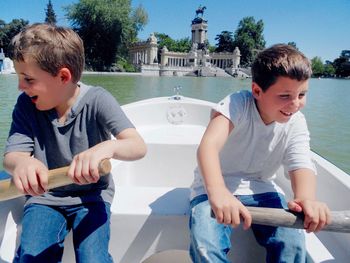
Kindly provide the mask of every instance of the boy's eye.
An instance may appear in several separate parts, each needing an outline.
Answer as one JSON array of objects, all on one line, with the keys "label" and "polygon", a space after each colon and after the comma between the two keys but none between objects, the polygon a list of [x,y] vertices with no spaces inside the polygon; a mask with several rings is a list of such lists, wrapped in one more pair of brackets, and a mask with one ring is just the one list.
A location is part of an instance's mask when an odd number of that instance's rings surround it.
[{"label": "boy's eye", "polygon": [[301,93],[300,95],[299,93],[299,98],[301,98],[305,96],[306,94],[305,93]]},{"label": "boy's eye", "polygon": [[289,95],[287,94],[282,94],[278,96],[282,99],[288,99],[289,97]]},{"label": "boy's eye", "polygon": [[25,81],[29,83],[30,83],[34,80],[31,78],[24,78]]}]

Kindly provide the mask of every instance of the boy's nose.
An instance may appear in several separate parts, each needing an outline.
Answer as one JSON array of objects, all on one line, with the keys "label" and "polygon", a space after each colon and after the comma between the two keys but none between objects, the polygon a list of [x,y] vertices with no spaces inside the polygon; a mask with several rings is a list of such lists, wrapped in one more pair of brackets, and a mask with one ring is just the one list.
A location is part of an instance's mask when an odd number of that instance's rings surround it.
[{"label": "boy's nose", "polygon": [[300,109],[299,108],[302,104],[301,100],[298,98],[296,98],[292,100],[292,104],[294,108],[295,107],[296,109]]},{"label": "boy's nose", "polygon": [[18,84],[18,89],[21,91],[23,91],[27,89],[27,86],[24,84],[20,82]]}]

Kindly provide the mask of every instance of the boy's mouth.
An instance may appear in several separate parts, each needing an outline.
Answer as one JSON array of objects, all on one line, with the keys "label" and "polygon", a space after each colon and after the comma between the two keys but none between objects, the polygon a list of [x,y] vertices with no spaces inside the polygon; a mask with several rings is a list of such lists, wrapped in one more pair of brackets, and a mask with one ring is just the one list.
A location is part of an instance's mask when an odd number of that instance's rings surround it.
[{"label": "boy's mouth", "polygon": [[288,112],[280,111],[283,115],[288,117],[292,116],[293,113],[292,112]]},{"label": "boy's mouth", "polygon": [[32,96],[30,97],[32,102],[32,103],[36,103],[36,102],[38,98],[38,96]]}]

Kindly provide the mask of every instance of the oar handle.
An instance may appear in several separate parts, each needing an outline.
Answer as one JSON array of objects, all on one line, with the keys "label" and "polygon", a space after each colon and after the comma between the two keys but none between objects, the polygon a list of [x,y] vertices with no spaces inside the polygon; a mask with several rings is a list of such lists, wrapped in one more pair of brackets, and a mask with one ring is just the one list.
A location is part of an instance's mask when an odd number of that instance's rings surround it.
[{"label": "oar handle", "polygon": [[[292,212],[288,210],[273,208],[247,207],[252,216],[252,223],[256,224],[273,226],[277,226],[288,227],[293,228],[304,229],[304,214]],[[331,223],[325,226],[322,230],[325,231],[339,232],[350,233],[350,211],[331,211]]]},{"label": "oar handle", "polygon": [[[276,226],[287,227],[291,228],[304,229],[304,214],[292,212],[288,210],[276,208],[254,207],[248,207],[247,208],[251,214],[252,218],[252,223],[255,224],[271,226]],[[344,211],[331,211],[331,223],[323,228],[322,231],[328,231],[337,232],[350,233],[350,210]],[[211,210],[211,216],[215,219],[215,214]]]},{"label": "oar handle", "polygon": [[[48,171],[48,189],[51,189],[71,184],[73,183],[67,175],[68,169],[69,171],[69,166],[53,169]],[[15,198],[24,195],[17,188],[14,183],[12,179],[6,180],[0,180],[0,201],[3,201]],[[103,159],[100,163],[98,167],[99,173],[102,176],[110,173],[111,169],[111,162],[107,159]]]}]

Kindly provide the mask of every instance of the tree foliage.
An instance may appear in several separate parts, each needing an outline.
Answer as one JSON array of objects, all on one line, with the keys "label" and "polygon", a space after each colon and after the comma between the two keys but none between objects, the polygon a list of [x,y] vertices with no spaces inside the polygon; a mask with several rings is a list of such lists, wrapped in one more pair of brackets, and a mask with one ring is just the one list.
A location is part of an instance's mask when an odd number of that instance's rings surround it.
[{"label": "tree foliage", "polygon": [[131,19],[134,23],[134,27],[138,33],[139,32],[142,31],[144,27],[148,22],[148,14],[147,12],[141,4],[140,6],[133,10],[131,15]]},{"label": "tree foliage", "polygon": [[350,75],[350,59],[346,57],[342,56],[340,56],[340,57],[334,60],[333,65],[335,69],[335,74],[340,77],[349,77]]},{"label": "tree foliage", "polygon": [[335,63],[329,62],[331,61],[326,61],[326,63],[323,63],[322,59],[319,57],[315,57],[311,59],[311,64],[314,78],[315,77],[333,77],[337,74],[336,73]]},{"label": "tree foliage", "polygon": [[45,21],[47,23],[55,25],[57,21],[56,19],[56,15],[54,11],[53,6],[51,2],[51,0],[49,0],[49,1],[47,5]]},{"label": "tree foliage", "polygon": [[158,47],[160,51],[165,45],[169,51],[178,52],[189,52],[191,48],[191,42],[190,38],[182,38],[178,40],[175,40],[166,34],[162,33],[155,33],[155,38],[156,36],[158,43]]},{"label": "tree foliage", "polygon": [[324,66],[321,58],[319,57],[315,57],[311,59],[311,63],[313,74],[313,76],[318,77],[322,76],[324,73]]},{"label": "tree foliage", "polygon": [[341,53],[340,57],[344,57],[350,59],[350,50],[342,50]]},{"label": "tree foliage", "polygon": [[335,74],[340,77],[350,77],[350,50],[342,50],[340,55],[339,58],[335,59],[333,63],[333,65],[335,69]]},{"label": "tree foliage", "polygon": [[263,32],[264,28],[264,24],[262,20],[255,22],[254,17],[244,17],[239,23],[237,30],[235,31],[233,45],[235,48],[236,46],[240,49],[241,55],[241,65],[246,66],[250,65],[254,59],[257,52],[265,48],[266,41],[264,39]]},{"label": "tree foliage", "polygon": [[223,31],[215,37],[215,39],[217,42],[215,52],[233,52],[234,48],[235,48],[234,46],[233,33],[228,31]]},{"label": "tree foliage", "polygon": [[326,64],[328,63],[324,64],[324,69],[323,76],[330,77],[334,76],[335,74],[335,69],[333,65],[331,64]]},{"label": "tree foliage", "polygon": [[136,39],[137,33],[143,26],[146,21],[147,16],[144,9],[143,18],[138,18],[139,11],[132,14],[132,10],[130,0],[80,0],[78,3],[70,5],[67,9],[67,15],[69,20],[71,20],[73,28],[81,37],[84,41],[86,64],[89,69],[100,71],[105,70],[109,70],[116,61],[117,57],[123,58],[127,57],[127,44]]},{"label": "tree foliage", "polygon": [[25,20],[21,19],[13,19],[10,23],[6,24],[3,20],[0,20],[0,48],[3,48],[5,54],[9,53],[8,52],[8,47],[12,38],[18,33],[26,26],[27,26],[29,22]]}]

